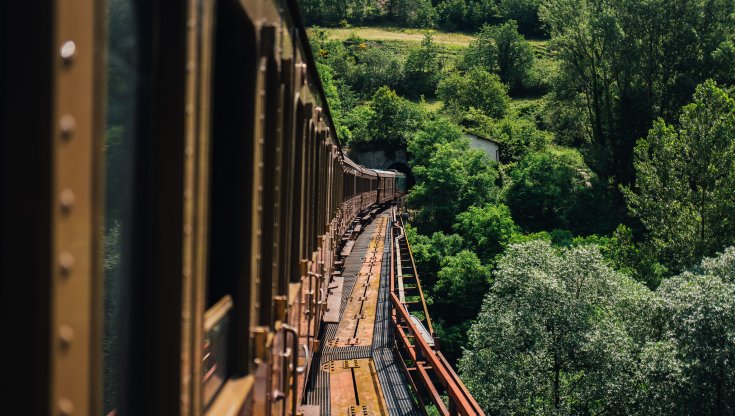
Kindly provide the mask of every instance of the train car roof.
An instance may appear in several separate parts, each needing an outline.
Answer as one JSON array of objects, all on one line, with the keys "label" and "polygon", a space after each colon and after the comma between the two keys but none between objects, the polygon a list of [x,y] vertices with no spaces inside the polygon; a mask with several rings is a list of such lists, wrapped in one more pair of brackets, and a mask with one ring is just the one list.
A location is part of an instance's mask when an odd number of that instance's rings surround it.
[{"label": "train car roof", "polygon": [[387,170],[373,169],[373,170],[381,175],[390,176],[405,176],[405,174],[401,172],[394,170]]}]

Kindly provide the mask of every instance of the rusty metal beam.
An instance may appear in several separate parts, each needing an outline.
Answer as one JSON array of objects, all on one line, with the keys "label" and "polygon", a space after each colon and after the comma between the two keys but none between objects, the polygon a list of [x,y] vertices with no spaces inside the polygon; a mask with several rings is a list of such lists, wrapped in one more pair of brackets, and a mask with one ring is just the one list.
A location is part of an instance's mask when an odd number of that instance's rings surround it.
[{"label": "rusty metal beam", "polygon": [[445,366],[459,387],[463,390],[473,406],[478,409],[480,408],[479,404],[476,401],[467,388],[456,373],[452,367],[440,351],[436,351],[437,355]]},{"label": "rusty metal beam", "polygon": [[439,411],[442,415],[449,415],[450,413],[443,401],[439,393],[431,380],[429,375],[426,370],[421,363],[417,363],[417,368],[420,375],[420,379],[423,383],[432,398],[432,400],[437,407]]},{"label": "rusty metal beam", "polygon": [[[443,362],[439,358],[434,351],[423,338],[424,337],[414,337],[415,346],[419,348],[424,356],[434,369],[433,373],[438,377],[445,387],[450,398],[456,405],[459,411],[463,416],[478,415],[485,415],[479,407],[474,406],[468,397],[468,392],[460,387],[456,382]],[[410,327],[412,333],[418,333],[417,329],[411,321],[408,312],[401,307],[400,301],[394,293],[391,293],[391,300],[393,301],[394,309],[398,311],[400,316],[405,320]]]},{"label": "rusty metal beam", "polygon": [[398,325],[395,316],[393,320],[394,325],[399,335],[396,339],[401,341],[403,348],[409,353],[409,357],[416,362],[416,354],[414,346],[410,342],[408,336],[400,325]]}]

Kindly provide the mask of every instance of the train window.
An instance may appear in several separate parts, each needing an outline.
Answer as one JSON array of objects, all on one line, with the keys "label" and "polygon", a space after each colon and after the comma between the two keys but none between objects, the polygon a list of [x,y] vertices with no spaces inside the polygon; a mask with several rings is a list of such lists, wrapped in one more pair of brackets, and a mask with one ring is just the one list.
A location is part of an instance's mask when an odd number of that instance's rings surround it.
[{"label": "train window", "polygon": [[282,80],[284,87],[282,96],[284,107],[281,116],[281,142],[282,146],[281,151],[280,192],[281,197],[279,227],[279,245],[280,249],[278,261],[280,265],[278,280],[279,295],[288,295],[290,247],[291,229],[290,225],[292,197],[289,191],[292,187],[294,172],[294,152],[293,148],[294,144],[293,129],[294,103],[292,99],[292,84],[293,62],[290,58],[282,61]]},{"label": "train window", "polygon": [[106,164],[105,203],[103,230],[104,258],[103,350],[103,412],[108,414],[118,407],[119,394],[121,385],[120,362],[121,339],[123,296],[130,271],[127,266],[128,248],[132,215],[131,196],[134,146],[136,66],[136,42],[133,0],[110,0],[108,9],[107,84],[106,138],[104,147]]},{"label": "train window", "polygon": [[277,166],[279,149],[278,124],[279,100],[281,95],[279,70],[273,55],[275,51],[275,26],[265,26],[261,31],[261,47],[264,55],[263,59],[265,74],[265,100],[264,104],[265,114],[262,129],[264,141],[263,146],[263,155],[262,184],[263,192],[261,222],[260,272],[261,282],[259,286],[259,300],[260,307],[259,325],[269,326],[272,322],[272,307],[275,282],[274,277],[275,250],[277,225],[276,216],[279,202],[276,191],[278,176]]},{"label": "train window", "polygon": [[303,205],[304,163],[304,146],[307,122],[306,115],[308,111],[302,101],[298,99],[296,109],[294,143],[294,171],[291,202],[291,211],[292,219],[290,224],[290,228],[294,237],[291,240],[290,259],[291,263],[289,268],[291,272],[290,282],[298,282],[300,277],[299,270],[301,247],[300,242],[301,238]]},{"label": "train window", "polygon": [[210,171],[208,268],[206,283],[206,304],[203,365],[205,405],[210,402],[226,378],[234,374],[247,374],[249,367],[249,335],[251,284],[250,274],[253,144],[255,97],[256,62],[252,52],[255,48],[254,28],[237,0],[222,0],[217,2],[216,11],[215,45],[213,66]]}]

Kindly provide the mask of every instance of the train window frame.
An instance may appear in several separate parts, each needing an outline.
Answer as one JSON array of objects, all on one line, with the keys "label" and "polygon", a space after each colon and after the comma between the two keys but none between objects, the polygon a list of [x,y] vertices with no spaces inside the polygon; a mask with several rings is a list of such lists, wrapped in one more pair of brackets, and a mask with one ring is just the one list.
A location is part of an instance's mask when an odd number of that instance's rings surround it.
[{"label": "train window frame", "polygon": [[37,2],[6,2],[0,7],[2,26],[0,45],[4,56],[23,56],[22,62],[9,63],[2,68],[3,100],[0,130],[4,138],[0,172],[2,190],[0,220],[3,232],[0,257],[1,289],[3,313],[7,318],[6,332],[22,344],[12,343],[8,372],[13,375],[13,393],[30,394],[29,400],[14,396],[14,401],[24,404],[26,413],[47,414],[73,408],[76,413],[94,413],[101,407],[101,323],[97,312],[101,305],[101,286],[97,280],[102,265],[98,257],[101,241],[99,210],[101,205],[101,155],[105,108],[97,105],[104,100],[104,57],[96,51],[104,50],[104,7],[91,0],[46,0]]},{"label": "train window frame", "polygon": [[[216,192],[217,172],[213,173],[210,182],[213,188],[209,201],[213,208],[208,214],[207,224],[211,226],[219,214],[216,207],[233,209],[233,217],[239,221],[235,234],[242,242],[231,247],[241,253],[232,253],[232,264],[228,264],[226,259],[217,260],[222,254],[217,247],[225,247],[233,241],[226,237],[221,237],[220,246],[213,245],[217,236],[210,232],[207,243],[209,258],[205,280],[209,280],[219,267],[231,271],[222,277],[230,287],[230,293],[220,293],[225,296],[211,305],[213,299],[208,300],[209,307],[204,311],[205,317],[217,316],[216,311],[229,295],[233,306],[230,311],[234,319],[230,326],[227,359],[227,377],[212,397],[205,396],[202,408],[207,415],[221,414],[234,402],[243,407],[252,395],[255,382],[252,364],[255,352],[252,344],[251,331],[254,327],[252,305],[256,295],[252,269],[258,242],[252,239],[258,226],[251,213],[257,212],[257,203],[250,198],[257,186],[259,176],[254,167],[258,162],[256,133],[259,128],[257,118],[253,116],[259,107],[257,96],[259,57],[250,51],[256,50],[258,42],[258,28],[248,15],[248,10],[237,0],[217,0],[215,5],[212,42],[213,66],[211,83],[212,91],[212,145],[218,147],[217,140],[226,140],[227,133],[217,117],[221,108],[227,108],[228,102],[225,96],[220,104],[218,94],[233,92],[226,86],[221,72],[232,58],[246,61],[244,72],[232,73],[230,80],[234,80],[235,84],[248,83],[244,87],[250,94],[240,91],[240,95],[248,98],[240,103],[245,107],[231,114],[231,122],[237,123],[237,113],[252,114],[238,129],[238,133],[230,137],[229,145],[238,146],[237,155],[228,155],[214,150],[210,160],[213,172],[219,167],[228,167],[240,171],[237,188],[240,192],[224,189]],[[232,19],[234,14],[245,23],[239,26],[231,21],[229,30],[243,30],[241,44],[233,45],[235,53],[229,55],[224,49],[219,56],[222,40],[217,37],[222,34],[224,18]],[[227,208],[227,200],[234,195],[238,198],[232,207]],[[199,339],[204,342],[207,326]],[[217,86],[217,82],[224,82],[220,91]],[[235,156],[230,160],[219,160],[228,156]]]}]

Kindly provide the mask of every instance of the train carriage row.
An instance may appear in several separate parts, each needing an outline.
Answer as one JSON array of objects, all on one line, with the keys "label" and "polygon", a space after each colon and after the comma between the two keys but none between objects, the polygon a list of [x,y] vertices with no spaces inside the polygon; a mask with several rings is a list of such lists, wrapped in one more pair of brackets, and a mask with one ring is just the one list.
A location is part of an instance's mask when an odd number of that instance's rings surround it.
[{"label": "train carriage row", "polygon": [[354,220],[372,206],[391,203],[405,193],[405,175],[394,171],[372,170],[351,162],[340,147],[295,0],[191,0],[172,3],[140,0],[41,0],[37,2],[9,2],[2,6],[4,56],[26,56],[23,65],[3,66],[2,136],[10,139],[0,155],[2,193],[0,269],[3,316],[17,316],[6,329],[29,348],[13,349],[9,372],[18,391],[30,393],[26,414],[298,414],[324,307],[322,303],[342,237]]}]

